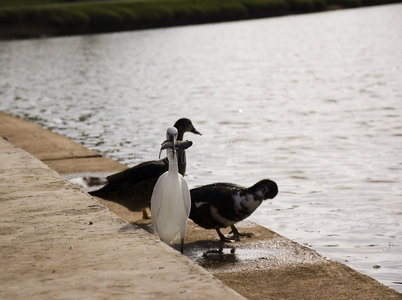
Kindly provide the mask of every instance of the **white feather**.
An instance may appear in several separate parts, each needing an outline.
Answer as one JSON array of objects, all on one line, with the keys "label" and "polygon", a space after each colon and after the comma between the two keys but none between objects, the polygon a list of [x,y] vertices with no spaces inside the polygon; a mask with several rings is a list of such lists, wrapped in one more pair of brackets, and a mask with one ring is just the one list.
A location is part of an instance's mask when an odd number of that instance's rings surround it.
[{"label": "white feather", "polygon": [[[167,176],[168,172],[166,172],[160,176],[155,184],[151,198],[151,208],[150,206],[151,212],[151,216],[158,216],[161,208],[163,191],[163,186],[162,182],[164,181],[163,177]],[[157,218],[152,217],[152,223],[154,231],[154,234],[158,234],[158,229],[157,231],[158,225]]]},{"label": "white feather", "polygon": [[151,209],[152,223],[154,228],[154,232],[158,234],[162,241],[170,244],[178,239],[184,239],[186,231],[187,220],[191,209],[191,196],[186,182],[182,176],[178,173],[177,164],[177,158],[172,155],[169,150],[168,154],[169,162],[169,170],[160,176],[154,187],[153,193],[151,199]]}]

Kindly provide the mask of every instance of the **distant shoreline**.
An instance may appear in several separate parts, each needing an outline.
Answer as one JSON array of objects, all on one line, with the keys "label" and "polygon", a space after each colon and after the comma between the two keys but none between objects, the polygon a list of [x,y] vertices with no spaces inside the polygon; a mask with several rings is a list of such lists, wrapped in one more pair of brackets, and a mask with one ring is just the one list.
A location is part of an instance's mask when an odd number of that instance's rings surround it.
[{"label": "distant shoreline", "polygon": [[71,2],[59,4],[48,4],[24,6],[0,7],[0,40],[75,35],[135,30],[219,22],[262,18],[325,11],[339,9],[396,3],[402,2],[401,0],[202,0],[135,0],[118,2],[102,1]]}]

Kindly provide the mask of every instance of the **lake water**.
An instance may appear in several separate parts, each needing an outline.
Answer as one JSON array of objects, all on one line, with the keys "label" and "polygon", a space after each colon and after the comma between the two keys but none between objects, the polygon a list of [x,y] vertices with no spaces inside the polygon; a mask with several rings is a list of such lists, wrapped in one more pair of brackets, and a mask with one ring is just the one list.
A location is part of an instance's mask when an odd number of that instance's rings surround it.
[{"label": "lake water", "polygon": [[99,35],[19,41],[0,41],[0,109],[40,124],[130,166],[145,160],[156,159],[167,128],[181,117],[189,117],[203,136],[185,135],[195,143],[188,151],[188,182],[190,187],[215,182],[232,182],[248,186],[267,176],[278,183],[280,192],[276,198],[263,203],[250,219],[375,278],[402,292],[402,4],[392,5],[267,19]]}]

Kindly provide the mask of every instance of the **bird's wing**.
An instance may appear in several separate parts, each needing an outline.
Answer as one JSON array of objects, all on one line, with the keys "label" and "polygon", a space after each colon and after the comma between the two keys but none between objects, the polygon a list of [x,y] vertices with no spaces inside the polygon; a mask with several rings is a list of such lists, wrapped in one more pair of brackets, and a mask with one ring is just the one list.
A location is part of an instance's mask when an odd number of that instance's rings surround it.
[{"label": "bird's wing", "polygon": [[191,200],[193,204],[200,203],[216,204],[222,202],[226,202],[228,197],[231,197],[233,193],[243,188],[235,184],[227,183],[215,183],[207,185],[201,186],[191,189]]},{"label": "bird's wing", "polygon": [[189,216],[191,207],[191,197],[189,189],[187,184],[185,180],[181,175],[181,181],[183,197],[184,201],[185,209],[187,217]]},{"label": "bird's wing", "polygon": [[108,176],[107,179],[108,183],[137,182],[154,177],[158,177],[162,175],[168,169],[168,165],[165,160],[155,160],[153,161],[147,161],[118,173]]},{"label": "bird's wing", "polygon": [[216,216],[211,212],[214,211],[219,214],[220,217],[227,219],[231,219],[235,214],[235,209],[232,195],[241,188],[237,185],[228,183],[216,183],[195,188],[190,191],[191,195],[191,206],[190,218],[199,225],[205,228],[214,228],[218,225],[227,226],[225,222],[221,219],[217,219]]},{"label": "bird's wing", "polygon": [[154,233],[157,233],[157,220],[161,206],[162,202],[163,192],[163,185],[162,183],[163,179],[167,173],[167,172],[160,176],[154,187],[153,192],[151,198],[151,216],[152,224],[154,229]]}]

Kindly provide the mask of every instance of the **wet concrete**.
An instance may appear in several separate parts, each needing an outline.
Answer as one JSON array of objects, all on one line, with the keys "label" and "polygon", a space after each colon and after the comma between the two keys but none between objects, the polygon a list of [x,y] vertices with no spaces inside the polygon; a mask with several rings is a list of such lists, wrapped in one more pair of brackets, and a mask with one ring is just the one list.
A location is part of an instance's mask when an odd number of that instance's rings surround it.
[{"label": "wet concrete", "polygon": [[[367,276],[363,275],[340,263],[327,259],[315,251],[300,245],[265,228],[250,222],[243,222],[238,226],[239,232],[249,232],[254,235],[250,238],[244,238],[238,242],[222,245],[219,240],[215,230],[205,230],[189,221],[185,244],[184,254],[220,279],[227,285],[249,299],[321,299],[325,298],[334,299],[402,299],[402,295]],[[47,164],[61,174],[84,173],[88,175],[101,172],[96,174],[112,173],[126,168],[125,166],[106,158],[95,156],[88,157],[82,146],[33,124],[5,114],[0,113],[0,135],[7,137],[10,142],[39,157]],[[119,227],[119,233],[131,232],[138,228],[146,229],[141,231],[145,233],[150,230],[149,220],[142,220],[142,213],[138,212],[134,213],[117,203],[99,199],[103,204],[116,214],[128,222]],[[55,155],[60,149],[60,144],[63,144],[63,155]],[[92,205],[98,205],[96,199],[92,198]],[[138,251],[145,252],[141,248],[136,244]],[[48,157],[45,153],[52,153]],[[75,156],[71,158],[72,152]]]}]

